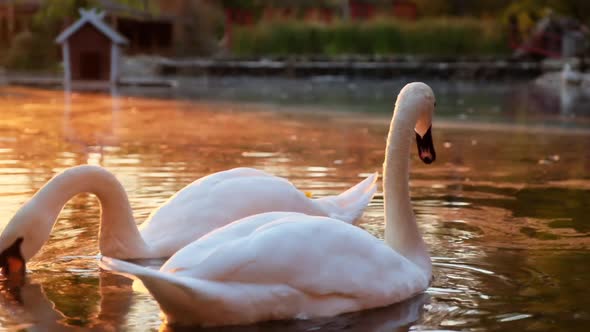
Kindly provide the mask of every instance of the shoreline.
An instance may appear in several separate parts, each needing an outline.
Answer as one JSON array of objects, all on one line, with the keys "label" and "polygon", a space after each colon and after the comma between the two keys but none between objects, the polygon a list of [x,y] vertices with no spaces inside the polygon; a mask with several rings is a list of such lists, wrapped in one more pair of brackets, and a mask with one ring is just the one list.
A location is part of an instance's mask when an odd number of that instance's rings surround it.
[{"label": "shoreline", "polygon": [[[322,77],[336,77],[348,79],[367,79],[371,80],[396,79],[403,77],[411,77],[417,79],[431,79],[477,81],[515,81],[532,80],[549,72],[561,71],[563,65],[569,59],[537,61],[524,61],[507,59],[469,58],[454,59],[446,58],[439,59],[408,57],[339,57],[335,58],[311,57],[241,59],[237,58],[208,58],[174,59],[155,56],[136,56],[124,58],[122,77],[119,82],[118,86],[151,86],[175,88],[177,78],[240,77],[287,78],[291,79]],[[5,69],[0,71],[0,85],[15,85],[49,87],[63,87],[62,75],[58,73],[20,72]],[[109,81],[99,82],[75,81],[76,88],[86,89],[109,88]]]}]

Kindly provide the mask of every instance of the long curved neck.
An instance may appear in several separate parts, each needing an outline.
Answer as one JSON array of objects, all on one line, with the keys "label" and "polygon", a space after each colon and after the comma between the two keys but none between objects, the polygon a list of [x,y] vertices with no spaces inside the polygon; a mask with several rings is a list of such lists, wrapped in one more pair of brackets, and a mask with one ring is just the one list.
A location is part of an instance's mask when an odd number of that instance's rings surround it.
[{"label": "long curved neck", "polygon": [[53,178],[33,196],[23,209],[31,209],[37,214],[43,214],[38,225],[32,225],[42,236],[33,244],[34,249],[32,254],[36,253],[48,238],[52,228],[64,205],[74,196],[80,193],[87,192],[96,195],[101,204],[101,221],[99,233],[99,245],[101,254],[121,258],[142,258],[149,249],[140,234],[135,222],[126,192],[114,175],[100,167],[88,165],[84,165],[71,168],[59,174]]},{"label": "long curved neck", "polygon": [[383,176],[384,205],[385,209],[385,241],[396,251],[430,273],[431,269],[431,263],[427,249],[417,226],[411,203],[409,189],[409,158],[411,145],[418,114],[412,109],[400,109],[396,107],[388,134]]}]

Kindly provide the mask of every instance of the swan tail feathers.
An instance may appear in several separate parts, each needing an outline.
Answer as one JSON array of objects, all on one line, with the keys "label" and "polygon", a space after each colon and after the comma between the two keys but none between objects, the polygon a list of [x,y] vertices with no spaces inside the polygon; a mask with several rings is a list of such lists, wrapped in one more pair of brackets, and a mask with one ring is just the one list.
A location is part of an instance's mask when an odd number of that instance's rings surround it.
[{"label": "swan tail feathers", "polygon": [[166,315],[170,323],[181,322],[185,319],[181,317],[192,317],[190,321],[194,323],[195,306],[203,307],[203,304],[211,300],[211,295],[206,292],[200,292],[204,287],[198,279],[194,279],[183,277],[123,261],[107,257],[103,257],[100,263],[100,267],[111,272],[125,276],[132,279],[140,280],[158,303],[162,310]]},{"label": "swan tail feathers", "polygon": [[137,280],[141,278],[137,277],[147,272],[148,268],[128,262],[104,256],[103,256],[99,263],[100,268],[117,274],[125,276],[131,279]]},{"label": "swan tail feathers", "polygon": [[364,180],[337,196],[331,196],[317,199],[317,201],[322,207],[328,216],[332,218],[337,219],[353,224],[357,222],[372,199],[377,189],[378,172],[376,172]]},{"label": "swan tail feathers", "polygon": [[140,279],[150,291],[152,290],[150,286],[155,284],[164,283],[182,284],[183,287],[191,287],[185,283],[191,280],[189,279],[177,276],[171,273],[164,272],[151,268],[145,267],[132,263],[108,257],[102,257],[100,263],[100,267],[111,272],[122,275],[132,279]]}]

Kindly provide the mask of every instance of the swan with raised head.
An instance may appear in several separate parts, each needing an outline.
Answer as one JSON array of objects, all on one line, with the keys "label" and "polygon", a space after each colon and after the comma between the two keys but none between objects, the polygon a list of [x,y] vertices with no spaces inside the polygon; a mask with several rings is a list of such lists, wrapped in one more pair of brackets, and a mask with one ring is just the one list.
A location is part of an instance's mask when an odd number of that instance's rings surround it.
[{"label": "swan with raised head", "polygon": [[571,64],[569,63],[565,63],[562,70],[561,74],[562,88],[563,86],[572,85],[579,85],[582,83],[583,79],[583,75],[578,71],[573,70]]},{"label": "swan with raised head", "polygon": [[431,123],[435,100],[432,90],[425,83],[410,83],[403,88],[398,96],[388,136],[383,178],[385,213],[385,241],[380,240],[362,229],[331,218],[288,212],[273,212],[249,216],[214,231],[178,251],[159,270],[155,270],[104,256],[100,264],[104,268],[140,279],[157,301],[170,324],[209,326],[245,324],[268,320],[321,317],[384,306],[405,300],[427,289],[431,278],[431,260],[417,225],[410,201],[408,180],[410,144],[415,131],[420,159],[428,164],[436,160],[432,142]]},{"label": "swan with raised head", "polygon": [[99,233],[99,247],[101,254],[122,259],[167,258],[186,245],[217,228],[249,215],[272,211],[293,211],[316,215],[328,216],[352,223],[360,217],[376,190],[377,173],[371,176],[339,195],[313,199],[309,198],[286,179],[274,176],[259,170],[248,168],[237,168],[212,174],[199,179],[182,189],[151,214],[141,226],[137,227],[125,190],[114,175],[102,167],[86,165],[69,168],[55,176],[18,210],[0,235],[0,267],[5,275],[21,275],[25,273],[25,263],[34,256],[48,239],[63,206],[74,196],[85,191],[96,195],[101,205],[101,221]]}]

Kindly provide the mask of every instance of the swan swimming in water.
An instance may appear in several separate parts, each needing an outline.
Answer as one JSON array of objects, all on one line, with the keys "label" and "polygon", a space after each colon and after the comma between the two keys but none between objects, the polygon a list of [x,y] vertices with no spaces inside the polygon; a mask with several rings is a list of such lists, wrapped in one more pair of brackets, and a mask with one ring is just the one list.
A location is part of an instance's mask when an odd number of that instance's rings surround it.
[{"label": "swan swimming in water", "polygon": [[578,71],[573,70],[571,64],[569,63],[565,63],[562,70],[561,75],[562,86],[572,85],[576,86],[577,85],[581,85],[581,84],[583,80],[583,75]]},{"label": "swan swimming in water", "polygon": [[384,306],[405,300],[425,290],[431,279],[431,264],[430,257],[417,225],[410,201],[408,177],[410,145],[415,132],[419,157],[427,165],[436,159],[431,133],[431,124],[435,103],[434,93],[425,83],[412,83],[405,86],[398,96],[388,135],[383,178],[385,221],[385,241],[380,240],[362,229],[332,218],[289,212],[272,212],[250,216],[218,229],[193,242],[176,253],[161,267],[159,271],[107,257],[102,257],[101,266],[105,269],[140,279],[157,301],[169,324],[212,326],[246,324],[268,320],[323,317]]},{"label": "swan swimming in water", "polygon": [[4,275],[23,275],[26,270],[25,264],[37,253],[48,239],[52,229],[64,205],[74,196],[85,191],[96,195],[101,205],[101,220],[99,234],[99,248],[102,255],[124,259],[167,258],[186,245],[217,228],[249,215],[272,211],[293,211],[316,215],[328,216],[352,223],[361,216],[376,190],[377,173],[371,176],[339,195],[313,199],[308,197],[287,180],[253,168],[237,168],[212,174],[199,179],[183,188],[152,213],[141,226],[137,227],[125,190],[113,174],[98,166],[84,165],[70,168],[58,174],[50,180],[27,202],[16,213],[0,235],[0,267]]}]

